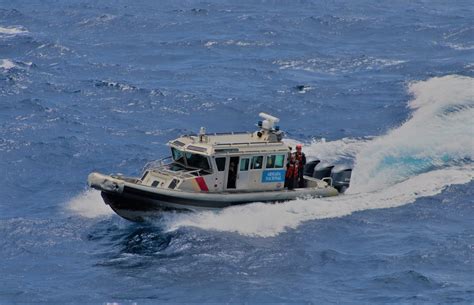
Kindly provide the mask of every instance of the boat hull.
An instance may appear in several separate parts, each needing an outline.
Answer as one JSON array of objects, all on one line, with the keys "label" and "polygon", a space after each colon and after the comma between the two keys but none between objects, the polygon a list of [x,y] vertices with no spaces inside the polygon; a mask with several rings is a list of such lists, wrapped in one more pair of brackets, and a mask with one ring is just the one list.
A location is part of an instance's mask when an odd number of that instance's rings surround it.
[{"label": "boat hull", "polygon": [[233,205],[249,203],[251,201],[241,202],[230,202],[206,200],[192,200],[185,198],[174,197],[166,194],[151,193],[127,187],[126,186],[121,194],[103,191],[101,193],[104,202],[112,208],[119,216],[132,221],[142,221],[147,218],[158,217],[162,211],[193,211],[224,208]]},{"label": "boat hull", "polygon": [[220,193],[202,192],[191,192],[151,187],[129,182],[108,176],[99,174],[92,174],[89,179],[90,186],[101,191],[102,197],[105,203],[111,207],[117,214],[126,219],[133,221],[142,221],[150,217],[156,217],[160,215],[162,211],[172,210],[181,211],[194,211],[214,209],[219,209],[231,206],[246,204],[256,202],[282,202],[298,198],[321,197],[335,196],[339,194],[337,190],[330,186],[324,187],[302,188],[291,190],[283,190],[252,192],[224,192]]},{"label": "boat hull", "polygon": [[[281,191],[277,193],[271,194],[260,192],[249,193],[244,197],[240,198],[234,194],[216,194],[216,198],[202,198],[184,198],[167,194],[161,194],[153,192],[149,192],[129,187],[124,187],[123,192],[119,193],[104,191],[100,192],[105,203],[111,207],[119,216],[131,221],[143,221],[148,218],[158,217],[164,211],[193,211],[219,209],[231,206],[246,204],[256,202],[282,202],[302,197],[321,197],[334,196],[335,192],[331,190],[315,190],[311,193],[304,189],[288,191]],[[230,200],[225,200],[226,195]]]}]

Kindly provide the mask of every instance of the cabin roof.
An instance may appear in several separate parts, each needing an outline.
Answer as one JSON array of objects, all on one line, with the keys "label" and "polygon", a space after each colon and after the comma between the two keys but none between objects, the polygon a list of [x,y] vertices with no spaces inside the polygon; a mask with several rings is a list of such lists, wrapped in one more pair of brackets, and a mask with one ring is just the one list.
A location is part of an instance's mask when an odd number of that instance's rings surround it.
[{"label": "cabin roof", "polygon": [[169,146],[184,151],[207,155],[226,155],[230,154],[234,155],[247,154],[280,152],[281,153],[288,152],[289,148],[281,139],[280,134],[273,131],[269,132],[255,131],[257,132],[239,132],[219,133],[196,135],[198,134],[184,135],[168,143]]}]

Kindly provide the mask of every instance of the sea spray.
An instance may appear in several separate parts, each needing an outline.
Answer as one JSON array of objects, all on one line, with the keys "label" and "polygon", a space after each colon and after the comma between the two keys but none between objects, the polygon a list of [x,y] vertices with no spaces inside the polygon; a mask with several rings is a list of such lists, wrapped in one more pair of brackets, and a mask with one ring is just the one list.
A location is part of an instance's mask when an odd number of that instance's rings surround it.
[{"label": "sea spray", "polygon": [[85,217],[89,218],[93,218],[106,216],[114,214],[109,206],[104,203],[100,195],[100,192],[95,190],[87,190],[72,199],[67,203],[68,210],[75,214]]},{"label": "sea spray", "polygon": [[376,138],[367,145],[357,154],[349,192],[369,192],[381,189],[407,179],[415,175],[434,169],[471,162],[474,158],[474,78],[452,75],[411,83],[408,91],[415,97],[407,104],[413,111],[411,117],[399,127],[392,130],[386,135]]}]

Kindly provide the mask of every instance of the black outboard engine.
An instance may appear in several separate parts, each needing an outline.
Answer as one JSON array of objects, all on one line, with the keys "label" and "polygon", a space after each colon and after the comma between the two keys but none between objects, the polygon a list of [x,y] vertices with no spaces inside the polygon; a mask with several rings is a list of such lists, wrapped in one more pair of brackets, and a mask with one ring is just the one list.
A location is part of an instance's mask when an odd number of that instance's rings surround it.
[{"label": "black outboard engine", "polygon": [[332,172],[331,175],[333,186],[335,188],[341,193],[345,192],[345,191],[349,186],[351,177],[352,169],[344,169],[334,172]]},{"label": "black outboard engine", "polygon": [[303,175],[306,176],[312,177],[314,172],[315,167],[320,163],[320,160],[314,160],[305,164],[303,171]]},{"label": "black outboard engine", "polygon": [[334,167],[333,165],[329,166],[319,166],[315,168],[312,177],[313,177],[320,180],[324,178],[331,177],[331,172]]}]

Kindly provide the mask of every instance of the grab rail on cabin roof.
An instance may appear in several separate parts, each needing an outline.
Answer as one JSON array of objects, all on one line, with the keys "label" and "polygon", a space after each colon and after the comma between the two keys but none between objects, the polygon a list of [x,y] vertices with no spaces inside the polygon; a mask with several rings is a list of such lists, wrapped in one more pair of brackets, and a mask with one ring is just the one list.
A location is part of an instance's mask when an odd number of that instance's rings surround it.
[{"label": "grab rail on cabin roof", "polygon": [[[238,131],[236,132],[223,132],[207,133],[204,135],[209,136],[214,136],[231,135],[247,134],[251,134],[254,132],[244,131]],[[195,133],[189,133],[191,134],[186,134],[180,136],[182,137],[194,137],[199,135]]]},{"label": "grab rail on cabin roof", "polygon": [[[173,176],[179,178],[187,178],[191,177],[200,176],[200,169],[189,171],[174,171],[170,170],[164,166],[163,167],[150,169],[151,171],[156,170],[157,170],[160,172],[168,173]],[[193,174],[196,173],[196,175]]]},{"label": "grab rail on cabin roof", "polygon": [[263,142],[255,141],[253,142],[215,142],[214,145],[217,146],[226,146],[224,145],[231,146],[244,146],[242,145],[250,146],[254,145],[271,146],[281,146],[281,142]]},{"label": "grab rail on cabin roof", "polygon": [[[168,156],[161,159],[148,162],[149,163],[146,163],[142,171],[149,170],[154,168],[158,168],[172,163],[172,156]],[[170,160],[168,161],[165,160]]]}]

